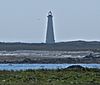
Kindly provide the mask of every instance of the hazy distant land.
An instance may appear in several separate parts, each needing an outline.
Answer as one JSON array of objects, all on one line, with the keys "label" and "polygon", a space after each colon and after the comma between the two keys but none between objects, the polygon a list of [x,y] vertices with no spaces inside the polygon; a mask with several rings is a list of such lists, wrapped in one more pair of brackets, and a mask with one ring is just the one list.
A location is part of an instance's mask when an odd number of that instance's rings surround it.
[{"label": "hazy distant land", "polygon": [[16,42],[12,43],[0,42],[0,51],[8,51],[23,50],[38,50],[43,51],[41,50],[46,51],[95,51],[95,52],[99,51],[100,53],[100,42],[98,41],[88,41],[90,42],[84,41],[71,41],[67,42],[60,42],[53,44],[39,43],[26,43]]},{"label": "hazy distant land", "polygon": [[72,41],[68,42],[64,42],[52,44],[38,43],[19,43],[21,42],[13,43],[7,43],[1,42],[0,45],[0,63],[100,63],[100,42],[96,41],[87,42],[85,41]]}]

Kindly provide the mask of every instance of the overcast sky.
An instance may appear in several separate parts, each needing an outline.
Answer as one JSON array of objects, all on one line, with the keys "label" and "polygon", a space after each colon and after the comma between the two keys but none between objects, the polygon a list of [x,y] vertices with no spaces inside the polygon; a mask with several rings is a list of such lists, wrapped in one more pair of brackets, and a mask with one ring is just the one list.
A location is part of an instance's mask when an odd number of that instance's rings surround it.
[{"label": "overcast sky", "polygon": [[48,11],[52,10],[53,14],[55,37],[57,42],[73,40],[99,40],[100,42],[100,0],[0,0],[0,41],[7,42],[27,42],[38,43],[45,42],[46,31],[47,17]]}]

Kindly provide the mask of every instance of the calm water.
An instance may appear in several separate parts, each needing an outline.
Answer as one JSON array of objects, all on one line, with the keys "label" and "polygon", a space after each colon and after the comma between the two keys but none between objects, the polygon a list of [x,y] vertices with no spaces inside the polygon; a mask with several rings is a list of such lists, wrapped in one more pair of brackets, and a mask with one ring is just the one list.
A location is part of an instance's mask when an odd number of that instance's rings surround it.
[{"label": "calm water", "polygon": [[100,70],[100,64],[0,64],[0,70],[21,70],[34,69],[55,69],[59,68],[59,69],[63,68],[67,68],[68,66],[75,65],[80,65],[84,67],[93,68],[99,68]]}]

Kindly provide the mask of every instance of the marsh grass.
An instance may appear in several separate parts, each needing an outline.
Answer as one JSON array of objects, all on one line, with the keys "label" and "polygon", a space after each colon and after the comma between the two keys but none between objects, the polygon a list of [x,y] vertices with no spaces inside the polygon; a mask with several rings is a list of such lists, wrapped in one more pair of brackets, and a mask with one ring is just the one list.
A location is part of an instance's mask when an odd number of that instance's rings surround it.
[{"label": "marsh grass", "polygon": [[89,69],[85,68],[87,69],[64,69],[50,70],[44,69],[38,70],[34,70],[18,71],[0,71],[0,85],[100,85],[100,70],[98,69]]}]

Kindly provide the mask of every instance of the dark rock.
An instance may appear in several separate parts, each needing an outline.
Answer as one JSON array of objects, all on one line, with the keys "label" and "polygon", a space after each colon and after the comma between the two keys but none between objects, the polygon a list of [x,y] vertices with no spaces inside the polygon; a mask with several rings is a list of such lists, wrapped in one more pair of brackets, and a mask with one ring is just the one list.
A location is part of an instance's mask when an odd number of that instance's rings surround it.
[{"label": "dark rock", "polygon": [[27,58],[26,58],[21,62],[26,63],[31,63],[33,61],[31,59]]},{"label": "dark rock", "polygon": [[93,54],[91,52],[90,54],[84,57],[85,58],[95,58]]},{"label": "dark rock", "polygon": [[85,68],[80,65],[73,65],[66,68],[69,69],[83,69]]}]

